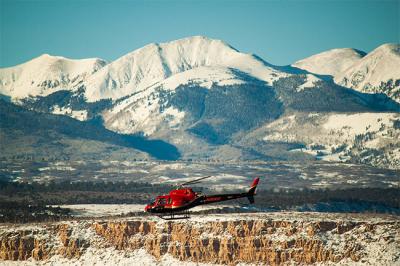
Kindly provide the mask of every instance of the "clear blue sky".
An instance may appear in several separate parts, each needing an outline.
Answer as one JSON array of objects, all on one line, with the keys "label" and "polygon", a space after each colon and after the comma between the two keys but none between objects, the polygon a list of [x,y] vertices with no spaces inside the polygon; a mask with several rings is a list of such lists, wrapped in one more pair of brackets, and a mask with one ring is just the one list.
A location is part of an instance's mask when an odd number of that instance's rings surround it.
[{"label": "clear blue sky", "polygon": [[99,57],[110,61],[151,42],[163,42],[194,35],[202,35],[223,40],[241,51],[256,54],[273,64],[280,65],[289,64],[297,60],[328,49],[342,47],[353,47],[368,52],[383,43],[392,42],[400,42],[400,0],[380,0],[302,1],[277,0],[273,1],[219,1],[215,0],[189,1],[98,1],[84,0],[36,1],[0,0],[0,67],[16,65],[44,53],[76,58]]}]

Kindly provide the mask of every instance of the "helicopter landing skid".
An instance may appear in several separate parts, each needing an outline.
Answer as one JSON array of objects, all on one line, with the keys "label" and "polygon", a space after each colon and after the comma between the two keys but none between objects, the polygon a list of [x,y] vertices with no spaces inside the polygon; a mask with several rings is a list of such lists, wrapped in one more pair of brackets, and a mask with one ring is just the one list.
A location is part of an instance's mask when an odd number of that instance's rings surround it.
[{"label": "helicopter landing skid", "polygon": [[190,212],[188,211],[183,211],[185,212],[168,213],[167,213],[163,215],[159,215],[158,217],[165,220],[185,219],[189,219],[190,217]]}]

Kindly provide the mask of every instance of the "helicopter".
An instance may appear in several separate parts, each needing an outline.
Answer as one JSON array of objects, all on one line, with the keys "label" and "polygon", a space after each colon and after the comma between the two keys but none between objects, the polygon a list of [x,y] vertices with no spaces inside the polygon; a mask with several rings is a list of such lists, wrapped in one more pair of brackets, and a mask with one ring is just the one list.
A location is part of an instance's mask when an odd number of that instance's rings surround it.
[{"label": "helicopter", "polygon": [[247,192],[230,194],[206,195],[193,191],[192,187],[187,187],[187,185],[192,185],[200,182],[201,181],[212,176],[206,176],[194,180],[183,183],[176,189],[170,191],[168,195],[157,196],[156,199],[145,207],[146,212],[157,215],[162,218],[166,216],[170,215],[170,219],[174,219],[175,215],[183,214],[183,218],[189,218],[189,214],[188,210],[196,206],[208,204],[230,200],[247,197],[250,203],[254,203],[254,199],[255,191],[259,182],[259,177],[255,178],[252,183],[249,190]]}]

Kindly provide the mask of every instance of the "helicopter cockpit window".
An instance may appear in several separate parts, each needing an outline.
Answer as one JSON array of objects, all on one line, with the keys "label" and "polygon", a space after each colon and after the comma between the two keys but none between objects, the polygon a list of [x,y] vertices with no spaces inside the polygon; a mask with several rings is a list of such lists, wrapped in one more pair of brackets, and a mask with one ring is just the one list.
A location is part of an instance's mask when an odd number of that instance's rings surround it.
[{"label": "helicopter cockpit window", "polygon": [[161,198],[158,200],[158,204],[161,205],[165,205],[166,203],[166,199],[165,198]]}]

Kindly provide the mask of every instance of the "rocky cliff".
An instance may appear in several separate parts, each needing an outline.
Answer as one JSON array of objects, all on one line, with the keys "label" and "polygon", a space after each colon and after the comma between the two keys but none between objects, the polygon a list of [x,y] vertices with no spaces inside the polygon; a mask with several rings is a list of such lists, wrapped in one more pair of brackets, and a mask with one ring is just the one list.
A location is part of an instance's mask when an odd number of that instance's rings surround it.
[{"label": "rocky cliff", "polygon": [[83,265],[94,261],[98,262],[122,264],[131,262],[156,263],[165,264],[166,260],[181,261],[199,263],[235,265],[239,263],[260,263],[269,265],[327,263],[335,262],[349,263],[353,262],[392,265],[400,262],[400,220],[396,217],[383,217],[305,213],[274,213],[270,214],[250,214],[233,216],[219,215],[197,217],[182,221],[166,221],[155,218],[144,218],[70,222],[25,226],[0,226],[0,259],[7,264],[17,260],[27,260],[32,263],[53,261],[62,262],[72,262]]}]

